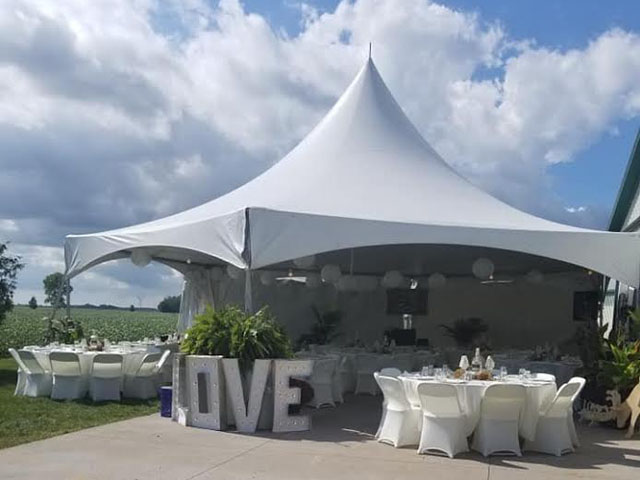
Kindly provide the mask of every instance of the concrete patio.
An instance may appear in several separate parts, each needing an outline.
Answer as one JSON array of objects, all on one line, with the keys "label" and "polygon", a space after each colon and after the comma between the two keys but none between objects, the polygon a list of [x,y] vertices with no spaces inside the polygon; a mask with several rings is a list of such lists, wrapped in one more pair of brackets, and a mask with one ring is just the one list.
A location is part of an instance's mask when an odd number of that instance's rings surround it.
[{"label": "concrete patio", "polygon": [[313,431],[293,434],[262,433],[251,435],[184,428],[157,415],[111,424],[0,451],[0,478],[7,479],[138,479],[204,480],[215,479],[311,480],[316,479],[346,480],[351,479],[417,479],[421,478],[479,480],[517,480],[583,478],[626,480],[638,478],[640,463],[640,437],[625,441],[621,431],[596,427],[579,426],[582,445],[578,452],[558,458],[552,456],[527,453],[522,457],[493,457],[486,459],[474,452],[452,459],[429,455],[417,455],[412,448],[395,449],[375,442],[372,435],[378,425],[380,398],[350,396],[347,403],[337,408],[314,411]]}]

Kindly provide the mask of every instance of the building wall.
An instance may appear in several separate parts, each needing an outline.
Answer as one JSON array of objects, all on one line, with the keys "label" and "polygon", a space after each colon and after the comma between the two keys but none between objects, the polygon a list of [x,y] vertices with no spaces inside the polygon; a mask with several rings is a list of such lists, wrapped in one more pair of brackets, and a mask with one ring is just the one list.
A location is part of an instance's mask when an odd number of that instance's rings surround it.
[{"label": "building wall", "polygon": [[[640,189],[635,192],[633,201],[630,206],[629,211],[622,227],[622,231],[638,231],[638,225],[636,221],[640,218]],[[634,228],[629,228],[632,223],[636,222],[636,223]]]},{"label": "building wall", "polygon": [[[452,340],[443,335],[441,324],[451,324],[459,317],[480,317],[490,325],[487,335],[494,347],[530,347],[547,342],[558,343],[571,338],[580,322],[573,322],[573,292],[595,289],[588,275],[567,274],[546,277],[542,284],[534,285],[521,280],[512,284],[487,286],[474,279],[450,280],[445,287],[429,292],[429,315],[414,317],[413,324],[419,338],[426,337],[434,345],[453,345]],[[302,334],[308,332],[315,320],[310,306],[316,304],[321,311],[338,308],[343,313],[340,342],[345,344],[358,338],[368,343],[382,339],[383,331],[390,327],[400,327],[402,322],[400,316],[386,315],[386,292],[382,289],[366,293],[337,292],[334,287],[326,285],[318,289],[310,290],[303,285],[283,285],[266,287],[254,284],[254,306],[270,305],[271,310],[285,327],[294,341]],[[227,302],[241,303],[244,282],[240,280],[227,288]]]}]

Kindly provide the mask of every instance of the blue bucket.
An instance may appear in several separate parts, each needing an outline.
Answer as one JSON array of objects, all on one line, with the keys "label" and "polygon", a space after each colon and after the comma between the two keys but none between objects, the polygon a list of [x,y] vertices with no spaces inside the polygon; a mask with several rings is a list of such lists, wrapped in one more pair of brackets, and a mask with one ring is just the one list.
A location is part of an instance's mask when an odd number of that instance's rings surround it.
[{"label": "blue bucket", "polygon": [[172,386],[162,386],[160,389],[160,415],[163,417],[172,417]]}]

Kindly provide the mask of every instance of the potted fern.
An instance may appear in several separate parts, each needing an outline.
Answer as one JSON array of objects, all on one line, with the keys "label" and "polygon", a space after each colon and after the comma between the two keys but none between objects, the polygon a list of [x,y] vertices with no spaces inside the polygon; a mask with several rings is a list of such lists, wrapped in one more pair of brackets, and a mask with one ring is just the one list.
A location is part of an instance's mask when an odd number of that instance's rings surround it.
[{"label": "potted fern", "polygon": [[[181,349],[186,355],[214,355],[224,357],[223,363],[228,393],[234,390],[233,375],[239,370],[242,391],[245,399],[248,398],[252,383],[255,362],[268,362],[272,359],[285,359],[293,357],[291,343],[285,331],[276,321],[266,307],[253,314],[246,313],[236,306],[226,306],[216,310],[210,307],[206,308],[205,312],[195,317],[193,325],[187,330]],[[273,389],[271,376],[269,374],[264,392],[261,411],[257,428],[269,428],[273,411]],[[233,424],[234,413],[227,409],[228,419]],[[227,404],[233,400],[227,394]]]}]

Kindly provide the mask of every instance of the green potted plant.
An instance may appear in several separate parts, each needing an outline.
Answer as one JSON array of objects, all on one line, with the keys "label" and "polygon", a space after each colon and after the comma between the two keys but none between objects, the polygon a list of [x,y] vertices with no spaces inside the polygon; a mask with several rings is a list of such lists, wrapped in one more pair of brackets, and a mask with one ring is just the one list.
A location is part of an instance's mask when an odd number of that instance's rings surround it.
[{"label": "green potted plant", "polygon": [[577,331],[576,339],[583,366],[577,373],[585,377],[587,382],[582,394],[582,398],[587,407],[592,406],[602,409],[609,409],[611,414],[607,421],[613,426],[616,405],[612,403],[610,391],[616,392],[620,401],[624,401],[634,387],[640,380],[640,323],[637,312],[629,312],[627,322],[622,322],[618,326],[617,330],[612,332],[606,338],[607,327],[593,324]]},{"label": "green potted plant", "polygon": [[338,310],[331,310],[322,312],[314,304],[311,308],[316,321],[311,327],[311,331],[300,336],[297,343],[298,347],[302,348],[311,345],[324,345],[328,344],[341,334],[336,332],[342,318],[342,313]]},{"label": "green potted plant", "polygon": [[471,347],[474,342],[484,333],[488,331],[488,325],[480,318],[475,318],[462,318],[455,320],[452,326],[441,324],[440,327],[445,331],[444,335],[452,338],[458,347],[467,348]]},{"label": "green potted plant", "polygon": [[207,307],[204,313],[195,316],[193,325],[187,331],[180,350],[189,355],[219,355],[229,358],[238,358],[243,373],[249,373],[256,359],[291,358],[292,350],[290,341],[285,331],[276,321],[266,307],[262,308],[256,314],[247,314],[236,306],[226,306],[217,310]]},{"label": "green potted plant", "polygon": [[[255,363],[262,361],[269,361],[273,359],[287,359],[292,357],[291,343],[285,331],[276,321],[266,307],[253,314],[249,314],[235,306],[226,306],[216,310],[210,307],[206,308],[205,312],[195,317],[193,325],[187,331],[181,347],[182,352],[188,355],[203,355],[222,356],[228,393],[236,386],[229,383],[232,381],[231,374],[238,371],[235,362],[239,368],[240,378],[245,399],[249,394]],[[273,392],[271,375],[269,374],[264,394],[258,427],[270,428],[269,422],[272,417],[273,403]],[[231,402],[228,394],[227,401]]]}]

